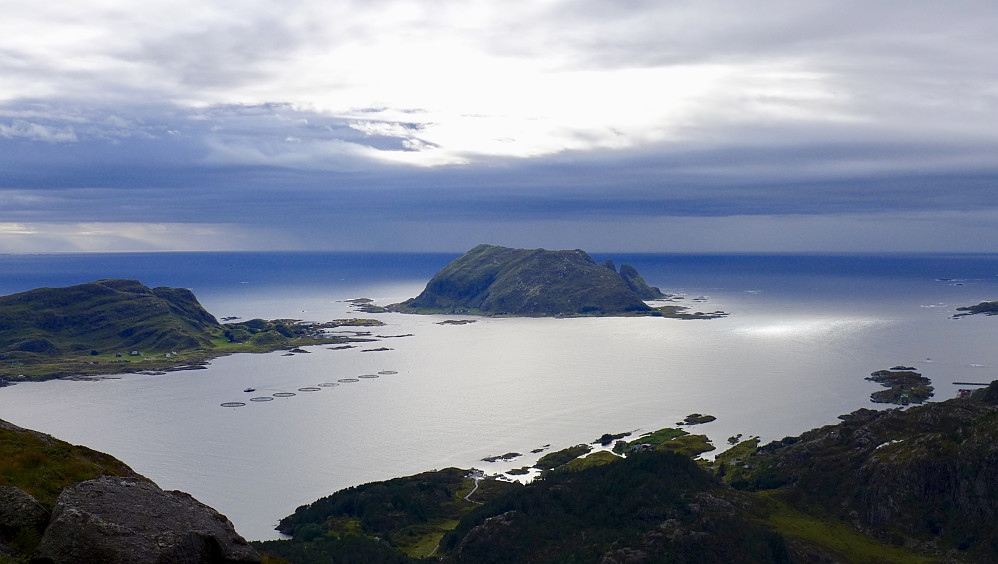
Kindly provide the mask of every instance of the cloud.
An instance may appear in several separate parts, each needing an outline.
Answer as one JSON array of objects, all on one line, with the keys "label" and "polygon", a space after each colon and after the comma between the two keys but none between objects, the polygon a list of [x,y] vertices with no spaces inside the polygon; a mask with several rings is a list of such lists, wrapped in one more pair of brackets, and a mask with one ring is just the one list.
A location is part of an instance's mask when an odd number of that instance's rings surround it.
[{"label": "cloud", "polygon": [[[735,246],[752,235],[761,247],[773,246],[767,231],[748,218],[787,218],[785,228],[834,216],[834,224],[866,232],[843,218],[942,213],[976,213],[987,226],[998,160],[998,85],[991,73],[998,8],[983,0],[944,5],[780,0],[761,5],[718,0],[693,3],[625,2],[347,0],[339,2],[259,0],[234,7],[184,0],[131,3],[103,0],[85,6],[30,3],[8,7],[0,24],[0,204],[0,221],[21,224],[255,225],[294,233],[300,225],[316,229],[331,221],[390,224],[397,217],[450,231],[447,221],[500,225],[561,225],[565,234],[586,235],[585,225],[651,225],[655,217],[712,226]],[[730,231],[712,218],[724,218],[748,231]],[[837,235],[838,245],[863,243]],[[145,245],[140,236],[114,239]],[[434,235],[414,226],[429,245]],[[902,220],[897,232],[916,228]],[[891,244],[908,248],[900,236]]]},{"label": "cloud", "polygon": [[[693,8],[673,3],[632,2],[622,6],[593,3],[478,2],[463,3],[406,1],[281,4],[263,1],[235,11],[185,2],[153,2],[137,11],[110,1],[93,11],[70,9],[55,18],[47,7],[25,7],[10,16],[9,66],[30,74],[0,87],[0,99],[16,100],[62,90],[76,92],[89,102],[145,99],[180,106],[205,108],[283,104],[320,115],[368,125],[406,123],[399,115],[415,107],[421,111],[406,125],[420,128],[420,135],[382,131],[381,138],[409,141],[369,152],[372,159],[426,166],[480,162],[491,157],[535,158],[567,151],[624,150],[666,140],[683,143],[725,138],[730,131],[762,126],[797,126],[819,139],[841,124],[858,124],[857,136],[876,129],[921,142],[943,130],[993,139],[995,87],[984,72],[995,45],[987,24],[996,15],[987,3],[967,2],[958,10],[885,2],[872,6],[855,2],[770,3],[765,10],[737,3],[710,1]],[[373,105],[384,108],[376,115],[358,116]],[[329,163],[320,150],[314,163]],[[395,154],[418,147],[417,155]],[[26,34],[33,26],[46,32]]]},{"label": "cloud", "polygon": [[242,250],[249,248],[264,250],[294,248],[295,244],[285,235],[274,233],[267,230],[250,230],[243,226],[222,224],[190,223],[69,222],[65,223],[0,223],[0,253],[153,251]]},{"label": "cloud", "polygon": [[42,141],[51,143],[74,142],[78,140],[75,132],[70,128],[58,129],[35,123],[19,120],[7,124],[0,122],[0,136],[9,139],[14,139],[21,138],[36,141]]}]

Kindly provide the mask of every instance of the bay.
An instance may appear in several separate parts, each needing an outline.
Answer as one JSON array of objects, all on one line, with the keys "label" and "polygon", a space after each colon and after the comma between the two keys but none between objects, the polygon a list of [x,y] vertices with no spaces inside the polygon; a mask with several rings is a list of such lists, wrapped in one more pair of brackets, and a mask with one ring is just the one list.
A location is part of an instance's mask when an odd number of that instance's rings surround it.
[{"label": "bay", "polygon": [[[979,316],[951,319],[956,307],[998,298],[998,255],[593,255],[635,265],[649,283],[680,294],[694,310],[730,312],[729,318],[690,321],[649,318],[481,319],[469,325],[439,325],[439,321],[458,317],[356,314],[344,300],[367,296],[384,305],[416,295],[431,275],[455,255],[316,253],[165,253],[161,254],[0,256],[0,294],[109,277],[137,278],[146,284],[189,287],[215,316],[294,318],[318,321],[347,317],[375,317],[387,323],[373,333],[398,336],[343,351],[311,346],[308,354],[237,355],[215,359],[207,370],[89,382],[57,381],[0,388],[0,418],[113,454],[165,488],[184,490],[226,514],[247,539],[275,539],[274,524],[298,506],[348,486],[448,466],[477,467],[491,473],[531,464],[540,455],[529,451],[550,444],[550,450],[592,441],[604,433],[641,432],[673,425],[692,412],[714,414],[718,420],[690,430],[708,435],[720,450],[735,433],[772,440],[836,421],[838,415],[871,405],[868,395],[880,387],[863,379],[872,371],[905,363],[933,379],[938,400],[956,395],[956,381],[991,381],[998,363],[995,319]],[[510,462],[486,463],[481,458],[509,452],[526,453]],[[261,403],[247,400],[282,392],[296,394]],[[235,409],[220,406],[233,401],[247,404]]]}]

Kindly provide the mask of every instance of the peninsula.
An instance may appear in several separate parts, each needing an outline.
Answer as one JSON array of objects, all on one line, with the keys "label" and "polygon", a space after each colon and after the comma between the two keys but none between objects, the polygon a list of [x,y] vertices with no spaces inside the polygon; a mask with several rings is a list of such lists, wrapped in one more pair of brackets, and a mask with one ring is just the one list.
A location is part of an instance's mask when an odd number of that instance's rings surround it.
[{"label": "peninsula", "polygon": [[597,264],[585,251],[577,250],[517,249],[483,244],[475,247],[450,263],[434,275],[420,295],[407,301],[389,306],[389,310],[406,313],[434,313],[500,316],[601,316],[646,315],[688,318],[705,318],[722,316],[722,312],[688,314],[683,306],[668,305],[657,308],[648,305],[644,301],[667,298],[659,289],[648,285],[633,267],[624,263],[618,272],[612,260]]},{"label": "peninsula", "polygon": [[189,289],[163,287],[149,288],[135,280],[106,279],[74,286],[59,288],[42,288],[0,297],[0,385],[21,380],[41,380],[70,376],[90,376],[132,372],[200,368],[210,358],[240,352],[263,352],[319,344],[334,344],[355,341],[375,341],[379,339],[328,333],[327,329],[342,326],[380,326],[381,321],[360,319],[337,320],[324,323],[304,323],[297,320],[253,320],[223,324],[204,309]]}]

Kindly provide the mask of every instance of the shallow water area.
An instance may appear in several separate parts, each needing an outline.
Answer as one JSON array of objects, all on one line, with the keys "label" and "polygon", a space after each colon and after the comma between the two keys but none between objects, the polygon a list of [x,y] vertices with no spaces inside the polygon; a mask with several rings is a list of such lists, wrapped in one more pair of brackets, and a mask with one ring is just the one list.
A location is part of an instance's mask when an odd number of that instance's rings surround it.
[{"label": "shallow water area", "polygon": [[[530,465],[546,452],[593,441],[605,433],[643,432],[671,426],[693,412],[716,415],[718,420],[686,429],[708,435],[719,450],[737,433],[770,441],[837,421],[836,416],[871,405],[868,395],[880,387],[863,379],[873,370],[909,364],[933,380],[937,400],[956,396],[956,381],[991,381],[998,359],[994,344],[998,319],[978,316],[951,320],[955,307],[998,297],[996,258],[955,261],[939,266],[969,281],[954,287],[925,265],[891,274],[846,272],[824,259],[805,268],[785,261],[736,269],[725,277],[722,262],[640,256],[630,260],[650,283],[685,296],[681,301],[700,311],[729,311],[729,318],[687,321],[655,318],[481,318],[467,325],[439,325],[461,317],[355,313],[345,300],[368,296],[385,305],[417,294],[426,280],[407,277],[368,282],[366,287],[306,280],[304,284],[258,282],[259,291],[229,282],[196,290],[206,308],[218,316],[295,317],[318,321],[347,317],[373,317],[387,323],[373,334],[410,335],[338,351],[326,346],[307,347],[310,354],[244,354],[215,359],[207,370],[89,382],[63,381],[18,385],[0,390],[0,418],[113,454],[166,489],[182,489],[227,515],[247,539],[276,538],[275,523],[297,507],[345,487],[447,466],[476,467],[490,474]],[[483,462],[483,458],[510,452],[525,453],[509,461]],[[393,350],[363,352],[383,345]],[[990,279],[977,272],[993,269]]]}]

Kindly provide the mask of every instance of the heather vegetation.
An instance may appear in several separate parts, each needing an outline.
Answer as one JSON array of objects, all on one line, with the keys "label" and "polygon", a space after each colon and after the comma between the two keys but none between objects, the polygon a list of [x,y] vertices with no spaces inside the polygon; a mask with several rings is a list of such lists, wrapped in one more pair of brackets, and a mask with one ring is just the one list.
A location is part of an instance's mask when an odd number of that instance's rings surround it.
[{"label": "heather vegetation", "polygon": [[129,467],[109,455],[80,446],[75,446],[47,435],[28,430],[0,421],[0,486],[15,486],[30,494],[48,509],[52,508],[57,497],[64,487],[102,475],[137,476]]}]

